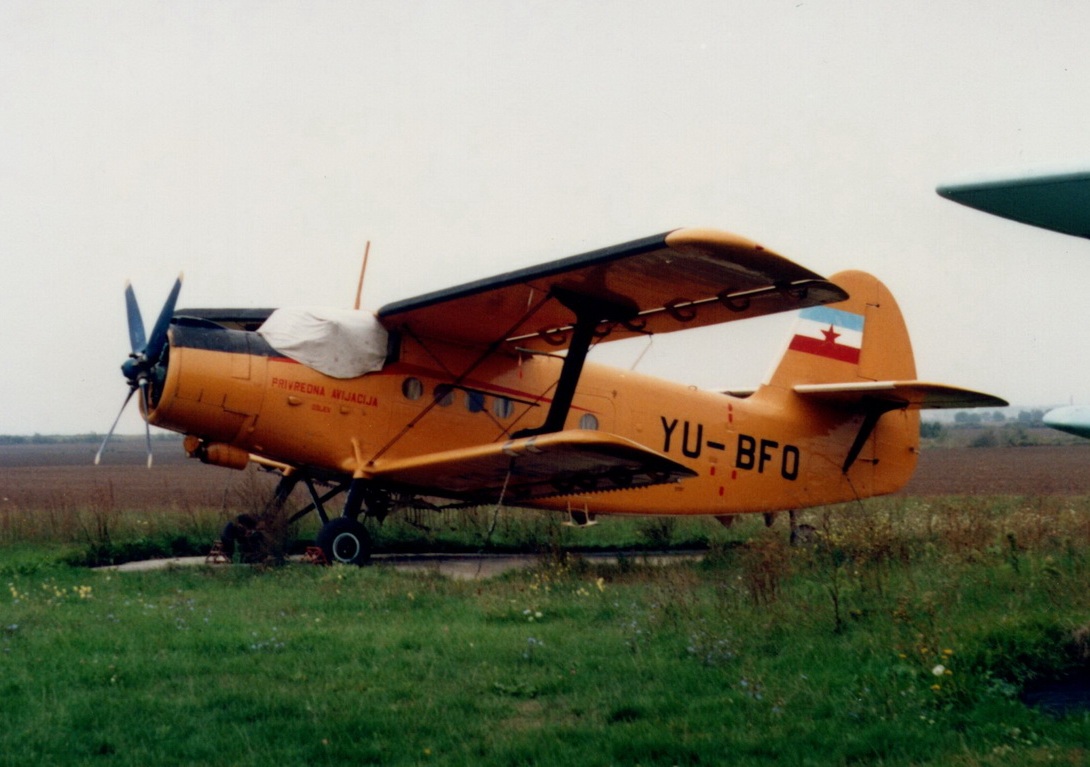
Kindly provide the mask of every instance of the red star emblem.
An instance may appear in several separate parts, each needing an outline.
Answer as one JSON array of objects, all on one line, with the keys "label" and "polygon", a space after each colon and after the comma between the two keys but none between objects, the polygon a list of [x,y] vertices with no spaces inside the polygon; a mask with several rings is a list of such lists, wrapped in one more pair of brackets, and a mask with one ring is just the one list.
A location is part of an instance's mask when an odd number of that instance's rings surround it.
[{"label": "red star emblem", "polygon": [[825,337],[825,343],[830,344],[836,344],[836,340],[841,334],[835,332],[832,325],[830,325],[828,330],[823,330],[821,331]]}]

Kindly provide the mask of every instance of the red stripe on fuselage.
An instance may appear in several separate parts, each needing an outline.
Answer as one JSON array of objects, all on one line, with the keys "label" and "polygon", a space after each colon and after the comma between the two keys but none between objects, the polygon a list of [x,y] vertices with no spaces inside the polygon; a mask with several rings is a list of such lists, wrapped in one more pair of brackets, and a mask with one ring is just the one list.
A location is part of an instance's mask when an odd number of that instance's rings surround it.
[{"label": "red stripe on fuselage", "polygon": [[[455,386],[480,392],[486,395],[507,397],[517,402],[534,406],[551,405],[552,401],[551,397],[517,389],[501,386],[475,379],[468,379]],[[381,371],[388,375],[418,375],[423,377],[443,379],[447,375],[442,371],[421,366],[402,363],[395,363]],[[290,358],[282,356],[269,357],[270,361],[299,365],[300,363]],[[571,410],[579,412],[599,412],[573,404]]]}]

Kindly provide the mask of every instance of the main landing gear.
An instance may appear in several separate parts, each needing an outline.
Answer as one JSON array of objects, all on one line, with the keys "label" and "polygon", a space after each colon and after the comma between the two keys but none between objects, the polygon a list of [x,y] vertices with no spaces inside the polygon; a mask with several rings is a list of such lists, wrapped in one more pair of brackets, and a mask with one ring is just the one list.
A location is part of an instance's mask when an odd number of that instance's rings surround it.
[{"label": "main landing gear", "polygon": [[[230,558],[237,550],[242,562],[281,561],[287,553],[286,531],[290,525],[314,510],[323,522],[315,541],[326,562],[363,566],[369,562],[372,551],[371,538],[361,519],[370,517],[381,521],[390,511],[392,504],[389,493],[373,487],[367,480],[357,479],[339,483],[323,494],[319,494],[311,477],[297,472],[283,474],[277,485],[273,498],[259,516],[243,514],[227,524],[221,535],[221,549]],[[285,520],[283,510],[293,491],[301,481],[311,496],[311,503]],[[329,518],[324,504],[342,492],[347,492],[341,516]]]},{"label": "main landing gear", "polygon": [[316,544],[322,551],[326,561],[362,566],[368,562],[371,554],[371,539],[366,529],[358,520],[342,516],[331,520],[323,525],[316,538]]}]

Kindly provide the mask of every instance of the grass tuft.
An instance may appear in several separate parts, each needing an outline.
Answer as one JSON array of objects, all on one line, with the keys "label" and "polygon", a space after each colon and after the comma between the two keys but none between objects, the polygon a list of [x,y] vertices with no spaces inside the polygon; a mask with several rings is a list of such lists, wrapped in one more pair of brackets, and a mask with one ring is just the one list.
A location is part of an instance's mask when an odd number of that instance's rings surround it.
[{"label": "grass tuft", "polygon": [[[199,568],[125,574],[74,566],[92,545],[104,546],[102,557],[135,556],[142,545],[179,552],[222,523],[222,508],[175,510],[141,524],[127,508],[81,507],[84,522],[10,541],[0,554],[0,763],[229,764],[303,763],[416,764],[776,764],[993,765],[1085,762],[1090,713],[1074,707],[1051,714],[1023,702],[1041,686],[1078,679],[1090,665],[1089,498],[949,498],[883,500],[815,510],[800,516],[814,531],[805,545],[791,546],[784,526],[765,528],[760,518],[740,520],[730,531],[698,520],[679,520],[667,533],[640,520],[605,520],[590,530],[573,531],[532,514],[489,517],[417,531],[417,544],[530,547],[551,553],[535,568],[476,583],[374,567]],[[704,559],[656,565],[638,550],[612,563],[588,557],[579,549],[650,542],[705,540]],[[408,529],[390,528],[397,546],[412,542]]]}]

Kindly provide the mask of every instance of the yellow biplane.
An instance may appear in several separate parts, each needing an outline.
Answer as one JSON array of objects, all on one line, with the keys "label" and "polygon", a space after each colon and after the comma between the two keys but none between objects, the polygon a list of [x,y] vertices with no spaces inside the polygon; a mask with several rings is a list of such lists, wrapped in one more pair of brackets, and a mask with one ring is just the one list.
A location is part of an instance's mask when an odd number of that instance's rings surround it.
[{"label": "yellow biplane", "polygon": [[[344,309],[176,310],[180,276],[148,337],[130,285],[126,291],[132,357],[121,367],[147,423],[184,434],[187,453],[207,463],[241,470],[252,462],[281,473],[274,503],[282,503],[301,482],[313,501],[296,516],[315,510],[323,520],[317,543],[330,561],[363,564],[371,546],[361,517],[382,518],[399,508],[500,503],[557,510],[584,525],[600,514],[711,515],[727,523],[736,514],[796,509],[894,492],[909,479],[917,460],[920,408],[1004,406],[1004,400],[972,391],[917,380],[908,333],[894,298],[876,277],[849,270],[827,279],[742,237],[715,230],[680,229],[387,305],[375,313]],[[800,309],[787,349],[768,381],[751,392],[710,391],[585,361],[594,344],[749,318]],[[327,515],[326,504],[340,492],[346,495],[339,515]]]}]

